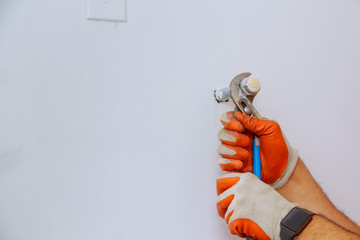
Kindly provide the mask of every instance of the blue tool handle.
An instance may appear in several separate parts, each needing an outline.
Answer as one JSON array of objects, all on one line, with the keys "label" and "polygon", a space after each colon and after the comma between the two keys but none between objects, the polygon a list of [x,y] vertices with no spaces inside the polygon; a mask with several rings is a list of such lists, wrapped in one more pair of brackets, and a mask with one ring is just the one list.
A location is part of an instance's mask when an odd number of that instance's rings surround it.
[{"label": "blue tool handle", "polygon": [[[258,136],[254,135],[253,146],[253,174],[257,176],[260,180],[261,178],[261,168],[260,151],[260,144]],[[247,236],[246,239],[249,240],[255,240],[251,237]]]},{"label": "blue tool handle", "polygon": [[260,150],[260,144],[258,136],[254,136],[253,145],[253,174],[257,176],[260,180],[261,178],[261,167]]}]

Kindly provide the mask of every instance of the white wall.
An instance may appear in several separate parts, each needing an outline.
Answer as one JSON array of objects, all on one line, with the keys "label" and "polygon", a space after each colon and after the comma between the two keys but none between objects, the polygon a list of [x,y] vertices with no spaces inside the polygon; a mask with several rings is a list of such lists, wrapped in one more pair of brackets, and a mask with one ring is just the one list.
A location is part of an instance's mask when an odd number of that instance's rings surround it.
[{"label": "white wall", "polygon": [[213,102],[212,89],[227,85],[236,74],[251,70],[262,82],[262,89],[255,103],[262,115],[279,120],[292,144],[296,147],[316,178],[336,205],[355,220],[360,223],[359,186],[360,107],[359,109],[360,4],[357,0],[287,1],[228,0],[224,1],[210,1],[128,0],[128,22],[118,24],[86,21],[86,0],[36,1],[0,0],[0,239],[13,240],[80,240],[197,239],[218,240],[231,238],[222,219],[217,216],[215,205],[215,180],[218,174],[216,147],[218,143],[216,135],[220,125],[218,118],[222,112],[231,109],[231,105],[220,105]]}]

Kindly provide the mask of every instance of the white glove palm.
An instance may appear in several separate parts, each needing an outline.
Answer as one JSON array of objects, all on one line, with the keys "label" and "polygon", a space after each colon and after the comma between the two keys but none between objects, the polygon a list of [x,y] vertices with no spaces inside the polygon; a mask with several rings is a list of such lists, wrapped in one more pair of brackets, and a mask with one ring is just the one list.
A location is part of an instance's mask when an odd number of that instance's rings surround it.
[{"label": "white glove palm", "polygon": [[270,186],[262,182],[254,175],[250,173],[229,173],[221,176],[217,179],[217,188],[218,194],[217,205],[218,211],[220,216],[225,218],[228,223],[231,233],[241,237],[250,236],[256,239],[267,239],[280,240],[280,222],[290,211],[296,204],[291,203],[284,198],[275,190]]}]

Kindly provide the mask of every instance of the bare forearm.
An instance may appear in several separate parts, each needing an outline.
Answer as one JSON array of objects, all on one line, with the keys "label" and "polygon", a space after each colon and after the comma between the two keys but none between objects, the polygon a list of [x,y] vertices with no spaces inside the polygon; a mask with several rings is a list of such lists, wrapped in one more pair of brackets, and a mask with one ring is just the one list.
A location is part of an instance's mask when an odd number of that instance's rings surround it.
[{"label": "bare forearm", "polygon": [[312,220],[300,234],[296,237],[293,239],[300,240],[336,240],[340,239],[345,240],[359,240],[360,236],[351,232],[345,230],[323,217],[315,215],[316,216],[313,216]]},{"label": "bare forearm", "polygon": [[277,191],[291,202],[297,202],[300,206],[309,210],[315,213],[320,214],[344,228],[350,231],[355,233],[360,234],[360,227],[352,221],[345,215],[337,209],[327,197],[310,173],[300,158],[293,173],[287,184]]}]

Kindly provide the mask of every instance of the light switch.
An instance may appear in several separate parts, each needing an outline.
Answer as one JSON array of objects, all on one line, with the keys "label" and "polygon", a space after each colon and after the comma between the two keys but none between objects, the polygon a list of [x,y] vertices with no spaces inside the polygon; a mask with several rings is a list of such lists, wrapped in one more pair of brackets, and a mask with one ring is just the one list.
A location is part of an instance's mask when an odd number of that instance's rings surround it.
[{"label": "light switch", "polygon": [[87,19],[90,20],[99,21],[120,22],[126,22],[126,0],[87,0],[87,13],[88,15]]}]

